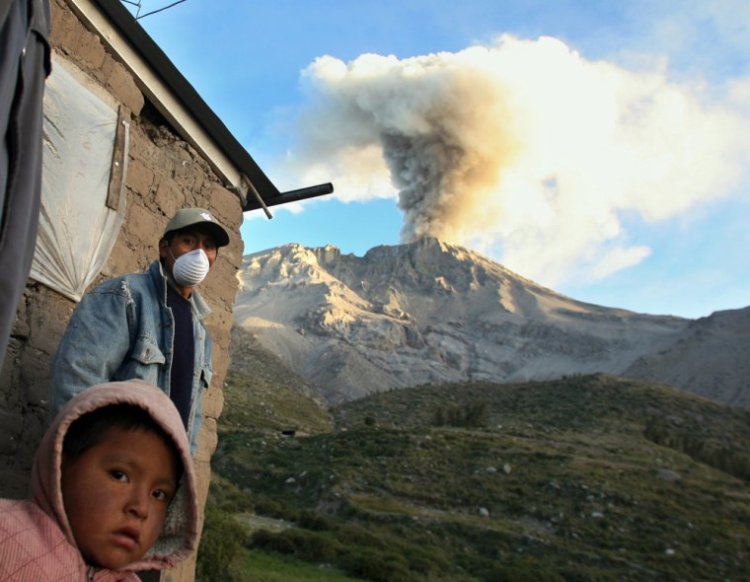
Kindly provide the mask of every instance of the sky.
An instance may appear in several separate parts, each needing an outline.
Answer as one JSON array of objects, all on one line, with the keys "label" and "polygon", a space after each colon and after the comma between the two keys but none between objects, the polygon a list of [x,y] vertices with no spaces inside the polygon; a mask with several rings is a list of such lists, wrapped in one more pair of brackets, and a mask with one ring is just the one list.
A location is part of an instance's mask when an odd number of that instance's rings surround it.
[{"label": "sky", "polygon": [[[295,241],[311,248],[330,244],[361,257],[374,246],[402,244],[429,235],[476,251],[531,280],[581,301],[640,312],[698,318],[719,310],[750,306],[750,27],[750,3],[745,0],[362,0],[234,0],[189,0],[138,20],[282,192],[331,181],[335,193],[318,199],[271,208],[272,221],[260,211],[246,213],[241,232],[247,254]],[[171,4],[171,0],[141,0],[140,15]]]}]

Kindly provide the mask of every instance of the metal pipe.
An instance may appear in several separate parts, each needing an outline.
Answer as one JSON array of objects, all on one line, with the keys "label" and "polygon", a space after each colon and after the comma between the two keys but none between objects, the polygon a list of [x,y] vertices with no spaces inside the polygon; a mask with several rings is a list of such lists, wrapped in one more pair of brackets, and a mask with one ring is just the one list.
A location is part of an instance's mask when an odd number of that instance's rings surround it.
[{"label": "metal pipe", "polygon": [[[281,193],[279,196],[264,200],[266,207],[297,201],[299,201],[332,193],[334,190],[332,183],[327,183]],[[257,200],[248,199],[246,206],[243,210],[248,211],[262,208]]]}]

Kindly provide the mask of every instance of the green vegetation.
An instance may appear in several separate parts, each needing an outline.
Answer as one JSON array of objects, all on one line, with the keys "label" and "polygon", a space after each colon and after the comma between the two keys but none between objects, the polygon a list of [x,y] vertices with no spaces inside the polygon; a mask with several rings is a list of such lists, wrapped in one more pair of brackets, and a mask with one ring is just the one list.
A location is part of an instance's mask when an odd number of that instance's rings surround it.
[{"label": "green vegetation", "polygon": [[198,581],[225,580],[241,579],[242,567],[237,563],[241,558],[245,531],[232,514],[209,506],[207,510],[197,562],[196,577]]},{"label": "green vegetation", "polygon": [[316,565],[281,554],[258,551],[248,551],[244,563],[246,573],[242,580],[249,582],[352,582],[358,579],[346,576],[337,569],[327,565]]},{"label": "green vegetation", "polygon": [[[516,581],[521,580],[738,580],[750,577],[750,506],[746,451],[750,451],[750,411],[729,408],[662,386],[598,375],[516,385],[474,384],[431,386],[382,393],[335,408],[329,430],[304,428],[310,436],[286,438],[279,434],[277,418],[328,418],[311,399],[295,398],[311,408],[307,413],[292,412],[287,402],[265,421],[243,426],[222,424],[219,447],[213,459],[214,476],[198,571],[209,558],[231,565],[224,580]],[[271,401],[249,378],[233,377],[226,389],[227,407],[236,410],[236,388],[242,384],[243,408],[258,406],[253,400]],[[222,531],[240,544],[215,544],[211,535]]]},{"label": "green vegetation", "polygon": [[332,420],[329,414],[312,396],[300,390],[305,385],[303,380],[283,365],[275,356],[264,350],[253,336],[240,328],[233,328],[232,333],[232,364],[225,387],[225,404],[218,430],[247,431],[263,433],[268,432],[295,431],[304,434],[312,434],[332,431]]},{"label": "green vegetation", "polygon": [[[432,424],[436,426],[448,426],[470,428],[479,428],[487,425],[488,419],[488,411],[487,404],[483,402],[475,403],[458,406],[440,406],[435,410]],[[375,425],[375,421],[373,417],[368,416],[365,420],[365,424]]]}]

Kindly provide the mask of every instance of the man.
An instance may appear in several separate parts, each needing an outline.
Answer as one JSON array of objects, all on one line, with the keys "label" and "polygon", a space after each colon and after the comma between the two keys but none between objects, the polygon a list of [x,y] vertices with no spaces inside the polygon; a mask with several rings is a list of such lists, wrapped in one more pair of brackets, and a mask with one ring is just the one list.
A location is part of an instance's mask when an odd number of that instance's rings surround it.
[{"label": "man", "polygon": [[179,411],[189,436],[193,455],[196,449],[196,439],[202,420],[202,393],[209,385],[212,373],[210,338],[202,321],[211,310],[193,287],[205,277],[217,258],[218,248],[230,243],[227,232],[206,209],[189,207],[178,211],[169,222],[159,243],[159,260],[152,263],[144,273],[121,276],[106,281],[86,294],[74,312],[59,346],[52,369],[53,415],[75,394],[94,384],[139,378],[157,386],[169,395]]},{"label": "man", "polygon": [[41,191],[42,153],[42,102],[45,78],[50,73],[50,49],[47,38],[50,32],[50,18],[48,0],[0,0],[0,299],[0,367],[3,362],[18,304],[26,283],[35,246]]}]

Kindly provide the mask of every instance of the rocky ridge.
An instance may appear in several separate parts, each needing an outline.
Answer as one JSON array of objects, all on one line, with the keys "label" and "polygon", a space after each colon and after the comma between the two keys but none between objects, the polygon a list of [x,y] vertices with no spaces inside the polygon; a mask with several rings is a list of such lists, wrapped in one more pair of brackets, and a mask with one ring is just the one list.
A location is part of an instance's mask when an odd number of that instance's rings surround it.
[{"label": "rocky ridge", "polygon": [[[375,392],[428,383],[478,381],[509,382],[550,379],[566,375],[603,372],[672,383],[687,390],[733,404],[750,405],[750,391],[740,363],[749,346],[750,309],[718,313],[700,320],[642,314],[577,301],[541,286],[472,251],[428,238],[410,244],[374,247],[362,257],[342,254],[336,247],[307,248],[295,243],[244,256],[234,314],[236,324],[255,334],[261,343],[307,381],[314,391],[333,405]],[[694,364],[685,372],[679,363],[686,357]]]}]

